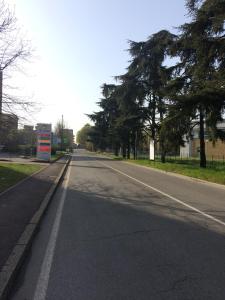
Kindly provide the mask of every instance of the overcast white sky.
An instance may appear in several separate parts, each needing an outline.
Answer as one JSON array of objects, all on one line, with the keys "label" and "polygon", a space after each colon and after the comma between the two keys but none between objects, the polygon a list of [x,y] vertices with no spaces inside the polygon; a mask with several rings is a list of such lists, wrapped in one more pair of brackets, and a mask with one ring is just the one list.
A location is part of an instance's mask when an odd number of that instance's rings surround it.
[{"label": "overcast white sky", "polygon": [[27,76],[15,74],[10,83],[21,88],[19,94],[29,97],[33,94],[33,100],[40,102],[42,107],[41,111],[30,118],[33,125],[38,122],[50,123],[54,124],[60,119],[62,114],[69,127],[77,131],[90,120],[84,114],[99,110],[96,104],[100,97],[100,87],[104,82],[109,83],[113,82],[113,76],[122,74],[128,64],[129,56],[126,50],[128,47],[127,40],[142,41],[152,34],[162,29],[166,29],[176,32],[175,27],[184,23],[187,19],[185,7],[185,0],[110,0],[6,0],[7,3],[14,7],[18,22],[28,38],[32,41],[32,46],[35,50],[34,57],[30,63],[25,66]]}]

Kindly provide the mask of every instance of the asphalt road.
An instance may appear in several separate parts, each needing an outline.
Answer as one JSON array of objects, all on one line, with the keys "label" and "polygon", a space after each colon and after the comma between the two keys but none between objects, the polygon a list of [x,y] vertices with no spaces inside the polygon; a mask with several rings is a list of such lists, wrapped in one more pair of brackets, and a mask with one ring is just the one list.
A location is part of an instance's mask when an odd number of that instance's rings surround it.
[{"label": "asphalt road", "polygon": [[194,181],[169,175],[156,171],[125,163],[92,156],[81,151],[74,155],[66,178],[54,199],[43,222],[26,263],[14,288],[11,299],[16,300],[119,300],[173,300],[214,300],[225,299],[225,189]]}]

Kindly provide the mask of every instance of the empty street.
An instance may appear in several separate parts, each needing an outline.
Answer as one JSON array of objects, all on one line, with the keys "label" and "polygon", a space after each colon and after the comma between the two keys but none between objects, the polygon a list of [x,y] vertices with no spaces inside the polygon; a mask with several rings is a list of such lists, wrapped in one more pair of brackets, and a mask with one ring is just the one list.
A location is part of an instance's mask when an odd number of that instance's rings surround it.
[{"label": "empty street", "polygon": [[214,300],[225,299],[225,191],[222,187],[172,175],[119,161],[109,159],[80,150],[76,150],[64,179],[53,199],[37,234],[31,250],[15,285],[10,299],[17,300],[94,300],[124,299],[135,300],[182,300]]}]

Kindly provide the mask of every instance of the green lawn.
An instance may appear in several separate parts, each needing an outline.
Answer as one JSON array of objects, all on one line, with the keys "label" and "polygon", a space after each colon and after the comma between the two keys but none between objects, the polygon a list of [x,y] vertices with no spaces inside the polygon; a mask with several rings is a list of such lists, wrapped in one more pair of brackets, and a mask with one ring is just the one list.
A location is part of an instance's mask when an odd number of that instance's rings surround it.
[{"label": "green lawn", "polygon": [[199,167],[199,162],[196,160],[171,160],[171,161],[164,164],[158,161],[154,162],[153,161],[138,159],[140,160],[126,160],[128,161],[137,164],[149,167],[155,168],[169,172],[172,172],[204,180],[221,184],[225,184],[225,164],[222,162],[216,162],[210,163],[209,161],[207,168],[205,169]]},{"label": "green lawn", "polygon": [[225,185],[225,160],[213,160],[215,161],[209,160],[207,162],[207,168],[199,168],[199,158],[181,159],[177,157],[167,157],[167,162],[162,164],[157,156],[156,161],[151,161],[147,159],[142,159],[132,160],[124,159],[121,157],[117,157],[111,153],[100,152],[94,154],[100,155],[104,155],[108,157],[113,159],[120,160],[128,162],[158,169],[163,170],[167,172],[171,172],[176,173],[187,176],[204,180]]},{"label": "green lawn", "polygon": [[0,163],[0,192],[1,192],[28,176],[41,169],[44,166],[33,164],[25,164],[7,163]]},{"label": "green lawn", "polygon": [[55,155],[51,155],[51,161],[53,161],[57,159],[62,156],[64,155],[61,154],[53,154]]},{"label": "green lawn", "polygon": [[67,154],[65,151],[63,151],[61,152],[56,154],[52,154],[51,157],[51,161],[53,161],[61,157],[62,157]]}]

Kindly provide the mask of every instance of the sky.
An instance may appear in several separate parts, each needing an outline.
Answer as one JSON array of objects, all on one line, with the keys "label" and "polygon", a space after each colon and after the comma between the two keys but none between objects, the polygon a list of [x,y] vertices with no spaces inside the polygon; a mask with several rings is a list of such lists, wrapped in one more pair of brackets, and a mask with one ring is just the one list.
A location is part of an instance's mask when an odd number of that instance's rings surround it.
[{"label": "sky", "polygon": [[187,12],[185,8],[185,0],[85,0],[5,0],[15,12],[18,23],[25,38],[30,40],[33,49],[33,55],[29,62],[22,66],[22,72],[11,75],[11,85],[18,87],[17,93],[22,97],[29,98],[38,103],[40,110],[31,115],[28,122],[33,125],[37,123],[53,123],[53,129],[57,121],[61,119],[62,115],[68,127],[73,129],[75,133],[90,120],[85,114],[100,110],[96,103],[101,97],[101,84],[114,82],[114,76],[123,74],[129,63],[128,40],[138,41],[144,41],[151,35],[162,29],[166,29],[176,33],[176,27],[187,21]]}]

